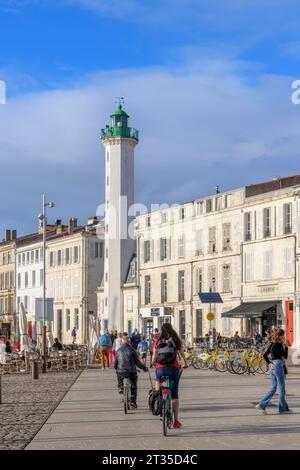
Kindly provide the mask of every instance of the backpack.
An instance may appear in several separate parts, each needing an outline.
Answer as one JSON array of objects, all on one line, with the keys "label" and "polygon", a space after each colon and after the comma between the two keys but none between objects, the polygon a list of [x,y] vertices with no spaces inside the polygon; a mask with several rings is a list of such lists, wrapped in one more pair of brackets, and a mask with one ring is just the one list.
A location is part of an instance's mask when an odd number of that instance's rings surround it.
[{"label": "backpack", "polygon": [[155,391],[157,390],[153,389],[149,391],[149,396],[148,401],[149,409],[155,417],[161,414],[162,410],[162,402],[161,398],[160,391]]},{"label": "backpack", "polygon": [[157,348],[157,363],[163,365],[167,365],[172,364],[176,361],[177,357],[177,352],[175,344],[173,340],[172,339],[164,340],[166,339],[162,339],[158,341]]}]

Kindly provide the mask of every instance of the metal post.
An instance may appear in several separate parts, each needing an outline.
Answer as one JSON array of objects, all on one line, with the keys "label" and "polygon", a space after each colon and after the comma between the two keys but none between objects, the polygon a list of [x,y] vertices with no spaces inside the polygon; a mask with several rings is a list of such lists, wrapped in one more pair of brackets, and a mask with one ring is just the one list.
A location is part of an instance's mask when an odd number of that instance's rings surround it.
[{"label": "metal post", "polygon": [[42,372],[45,373],[47,372],[46,346],[46,334],[47,330],[46,321],[46,228],[47,224],[46,215],[46,205],[45,196],[43,193],[43,207],[42,211],[43,221],[43,359]]}]

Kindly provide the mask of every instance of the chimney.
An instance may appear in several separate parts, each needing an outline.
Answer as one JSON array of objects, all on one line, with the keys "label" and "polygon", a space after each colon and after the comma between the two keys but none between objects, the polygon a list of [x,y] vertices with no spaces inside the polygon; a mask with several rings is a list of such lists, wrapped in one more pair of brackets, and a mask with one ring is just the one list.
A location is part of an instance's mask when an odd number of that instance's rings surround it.
[{"label": "chimney", "polygon": [[63,231],[62,220],[58,219],[55,222],[56,230],[56,234],[61,234]]},{"label": "chimney", "polygon": [[14,242],[17,238],[17,230],[12,230],[12,239]]},{"label": "chimney", "polygon": [[5,232],[5,240],[6,242],[11,241],[11,230],[6,229]]},{"label": "chimney", "polygon": [[69,223],[68,230],[69,235],[73,234],[74,232],[74,228],[78,227],[77,226],[77,219],[73,217],[69,219]]},{"label": "chimney", "polygon": [[91,216],[87,218],[89,219],[88,220],[87,224],[88,226],[93,225],[97,225],[98,223],[99,222],[97,217],[95,216]]}]

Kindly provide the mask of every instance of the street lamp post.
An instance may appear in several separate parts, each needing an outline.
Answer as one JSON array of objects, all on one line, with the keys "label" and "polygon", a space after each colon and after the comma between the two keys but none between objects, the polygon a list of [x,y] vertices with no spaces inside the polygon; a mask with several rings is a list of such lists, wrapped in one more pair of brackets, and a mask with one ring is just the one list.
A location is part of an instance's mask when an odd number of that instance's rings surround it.
[{"label": "street lamp post", "polygon": [[50,202],[46,202],[46,198],[43,193],[42,200],[42,214],[39,219],[42,221],[43,233],[43,310],[42,308],[43,314],[43,358],[42,373],[46,373],[47,369],[46,346],[46,335],[47,331],[46,320],[46,237],[47,225],[46,208],[53,208],[55,203]]}]

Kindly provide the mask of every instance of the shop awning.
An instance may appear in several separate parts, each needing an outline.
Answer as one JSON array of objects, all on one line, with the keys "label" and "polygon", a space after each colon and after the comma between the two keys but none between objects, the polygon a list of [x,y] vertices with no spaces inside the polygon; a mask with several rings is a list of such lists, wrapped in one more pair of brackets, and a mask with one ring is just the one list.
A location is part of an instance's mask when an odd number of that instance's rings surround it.
[{"label": "shop awning", "polygon": [[246,302],[233,309],[228,311],[221,314],[221,317],[226,318],[250,318],[261,317],[263,313],[266,314],[270,314],[274,313],[274,308],[282,302],[279,301],[263,301],[259,302]]}]

